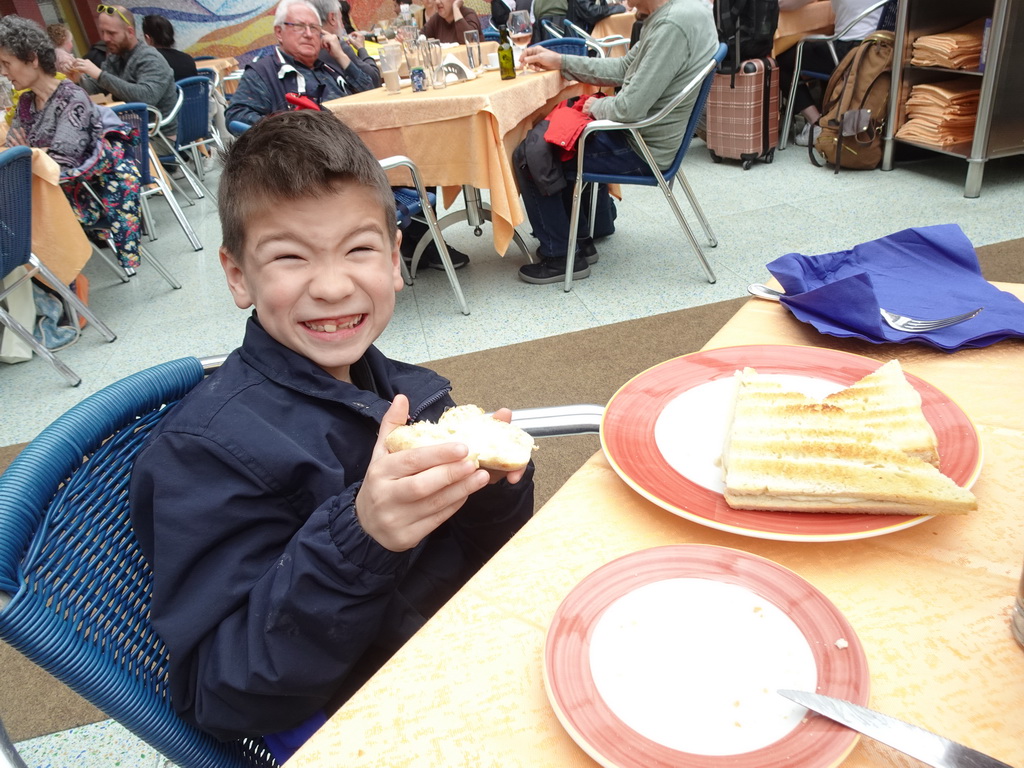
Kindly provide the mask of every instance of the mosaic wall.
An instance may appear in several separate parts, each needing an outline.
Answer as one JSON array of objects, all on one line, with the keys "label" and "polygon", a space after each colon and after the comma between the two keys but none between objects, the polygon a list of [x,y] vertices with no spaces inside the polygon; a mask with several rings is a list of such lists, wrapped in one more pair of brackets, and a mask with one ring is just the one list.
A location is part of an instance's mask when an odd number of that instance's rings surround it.
[{"label": "mosaic wall", "polygon": [[[176,46],[194,56],[235,57],[244,63],[261,50],[275,43],[273,32],[273,16],[276,3],[268,4],[267,0],[209,0],[204,3],[193,0],[158,0],[154,4],[145,6],[126,5],[138,16],[149,14],[160,14],[169,18],[175,27]],[[393,18],[396,14],[395,0],[351,0],[353,25],[361,29],[370,29],[377,18]],[[482,0],[467,0],[467,4],[482,14],[489,14],[489,3]]]}]

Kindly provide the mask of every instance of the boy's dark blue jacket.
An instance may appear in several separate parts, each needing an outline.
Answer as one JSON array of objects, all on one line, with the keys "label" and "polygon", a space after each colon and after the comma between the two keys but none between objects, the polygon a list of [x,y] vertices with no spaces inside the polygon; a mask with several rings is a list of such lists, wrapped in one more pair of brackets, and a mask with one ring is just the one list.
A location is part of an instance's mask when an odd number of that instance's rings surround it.
[{"label": "boy's dark blue jacket", "polygon": [[320,710],[332,711],[352,693],[532,515],[533,469],[514,487],[503,480],[472,495],[462,509],[411,552],[389,552],[364,533],[354,514],[354,501],[375,444],[380,422],[396,393],[408,395],[412,419],[436,420],[452,403],[448,381],[427,369],[392,361],[372,346],[352,371],[362,388],[336,380],[310,361],[277,343],[251,318],[243,342],[218,371],[199,385],[160,423],[134,465],[131,490],[132,521],[155,578],[150,618],[168,648],[171,702],[184,717],[222,739],[269,734],[292,728]]}]

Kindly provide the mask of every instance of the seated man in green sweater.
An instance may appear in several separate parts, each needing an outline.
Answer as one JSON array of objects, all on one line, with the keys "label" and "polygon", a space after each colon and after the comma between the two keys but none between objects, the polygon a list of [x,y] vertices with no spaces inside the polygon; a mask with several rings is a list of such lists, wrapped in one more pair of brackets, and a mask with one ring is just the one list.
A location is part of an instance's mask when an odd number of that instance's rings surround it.
[{"label": "seated man in green sweater", "polygon": [[[542,47],[530,47],[522,54],[525,65],[542,70],[560,69],[564,77],[587,83],[622,87],[615,96],[589,100],[583,109],[594,118],[634,123],[658,112],[692,80],[709,61],[719,45],[711,10],[706,0],[632,0],[638,14],[647,16],[639,42],[622,58],[595,58],[560,54]],[[523,281],[535,284],[555,283],[564,279],[569,225],[569,212],[577,162],[574,158],[562,164],[568,184],[563,192],[544,196],[527,169],[517,167],[522,197],[535,236],[540,240],[538,263],[523,266],[518,273]],[[584,167],[586,172],[646,176],[650,171],[627,131],[598,132],[587,140]],[[683,101],[669,118],[640,131],[660,168],[669,168],[681,144],[691,110],[697,95]],[[573,269],[574,280],[587,277],[598,256],[592,242],[578,241]],[[611,200],[604,189],[599,195],[594,232],[599,237],[613,232]]]}]

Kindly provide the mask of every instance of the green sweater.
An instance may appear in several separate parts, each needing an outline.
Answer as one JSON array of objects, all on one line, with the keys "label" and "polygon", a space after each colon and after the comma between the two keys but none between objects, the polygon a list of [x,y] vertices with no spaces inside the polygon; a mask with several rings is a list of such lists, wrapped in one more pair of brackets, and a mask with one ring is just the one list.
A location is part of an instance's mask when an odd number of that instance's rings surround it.
[{"label": "green sweater", "polygon": [[[659,111],[691,81],[713,56],[719,44],[711,9],[705,0],[670,0],[645,20],[640,40],[622,58],[591,58],[563,54],[561,72],[568,78],[591,84],[622,86],[616,95],[597,100],[592,109],[593,118],[623,122],[636,122]],[[688,118],[697,95],[696,90],[664,120],[640,131],[660,168],[664,169],[671,165],[683,139]],[[629,140],[634,150],[641,154],[630,135]]]}]

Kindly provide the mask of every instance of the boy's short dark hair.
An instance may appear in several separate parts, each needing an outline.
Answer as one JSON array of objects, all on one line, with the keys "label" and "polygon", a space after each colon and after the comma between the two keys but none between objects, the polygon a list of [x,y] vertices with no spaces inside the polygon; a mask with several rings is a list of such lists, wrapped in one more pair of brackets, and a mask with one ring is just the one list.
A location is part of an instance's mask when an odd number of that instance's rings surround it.
[{"label": "boy's short dark hair", "polygon": [[368,188],[368,193],[376,196],[381,206],[387,231],[393,246],[397,229],[395,199],[382,167],[356,133],[329,112],[300,110],[268,116],[242,134],[227,152],[220,181],[218,209],[222,228],[222,247],[236,260],[243,258],[247,224],[253,216],[268,211],[279,202],[314,197],[321,198],[334,192],[338,183],[351,182]]}]

